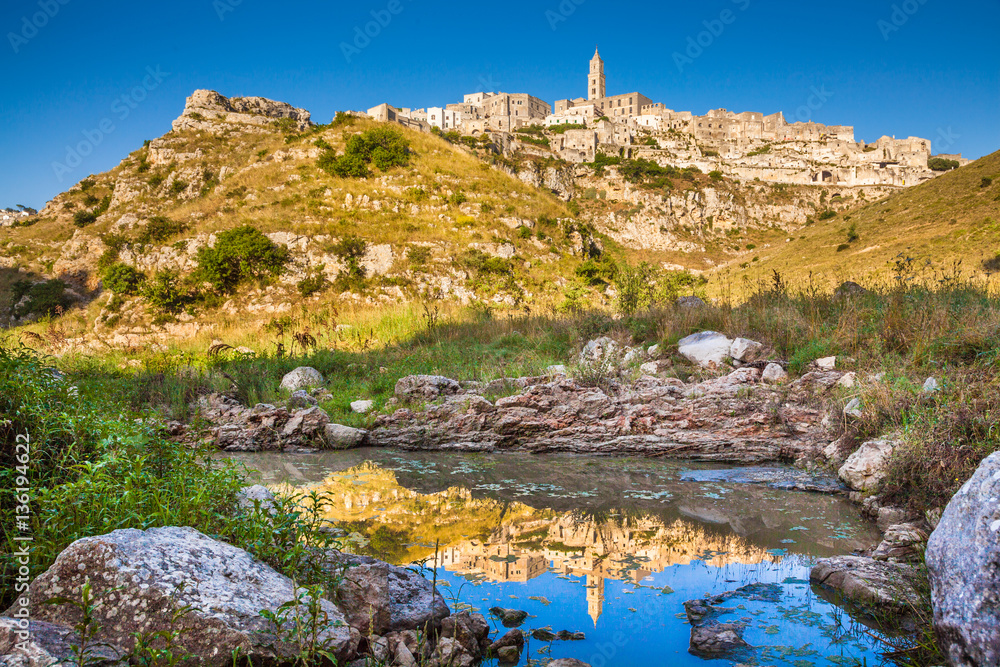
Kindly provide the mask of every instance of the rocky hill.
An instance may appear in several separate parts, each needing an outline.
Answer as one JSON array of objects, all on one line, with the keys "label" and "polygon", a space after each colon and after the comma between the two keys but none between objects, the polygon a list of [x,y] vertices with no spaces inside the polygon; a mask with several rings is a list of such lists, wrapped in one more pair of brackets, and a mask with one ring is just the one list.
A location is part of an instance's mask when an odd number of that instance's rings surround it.
[{"label": "rocky hill", "polygon": [[[676,169],[643,158],[601,157],[593,163],[571,165],[548,149],[552,132],[497,133],[478,138],[423,133],[345,113],[325,125],[314,125],[308,111],[261,98],[227,98],[213,91],[195,91],[169,133],[146,143],[110,171],[89,177],[55,198],[37,215],[0,230],[0,310],[8,327],[71,310],[76,334],[119,340],[121,336],[157,328],[166,336],[188,336],[219,317],[255,318],[267,322],[297,308],[441,299],[496,308],[529,308],[559,303],[568,289],[580,290],[579,266],[608,257],[620,264],[646,261],[662,270],[709,271],[720,265],[750,264],[757,252],[775,249],[817,222],[894,191],[886,186],[851,188],[742,182],[694,168]],[[254,277],[225,285],[205,279],[206,249],[227,255],[234,271],[242,267]],[[269,244],[287,254],[279,267],[250,267],[234,244]],[[387,148],[372,144],[360,166],[347,153],[378,141],[399,144],[405,159],[380,165]],[[605,280],[590,280],[588,299],[607,302],[613,294]],[[250,227],[266,239],[226,235],[219,251],[220,234]],[[924,187],[940,188],[949,181],[941,178]]]}]

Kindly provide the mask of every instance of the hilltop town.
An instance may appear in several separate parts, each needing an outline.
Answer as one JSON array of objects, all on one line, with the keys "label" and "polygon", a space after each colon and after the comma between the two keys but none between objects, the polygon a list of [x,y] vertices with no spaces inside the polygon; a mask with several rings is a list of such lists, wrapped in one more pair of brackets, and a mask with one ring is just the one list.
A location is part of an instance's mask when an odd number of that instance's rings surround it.
[{"label": "hilltop town", "polygon": [[[718,171],[731,179],[803,185],[908,187],[928,180],[940,173],[933,168],[931,140],[918,137],[882,137],[871,143],[856,140],[853,126],[796,121],[789,124],[783,113],[733,112],[720,108],[701,115],[673,110],[639,92],[608,95],[604,61],[596,50],[588,68],[586,97],[558,100],[552,105],[528,93],[479,92],[465,95],[462,102],[423,109],[399,108],[383,103],[366,111],[375,120],[393,122],[424,131],[454,132],[475,137],[485,134],[510,135],[510,141],[499,142],[505,149],[544,153],[572,163],[592,162],[600,154],[646,159],[680,168],[696,167],[704,172]],[[939,155],[938,162],[946,160],[957,166],[969,163],[959,155]],[[547,137],[543,143],[536,138],[541,131]]]}]

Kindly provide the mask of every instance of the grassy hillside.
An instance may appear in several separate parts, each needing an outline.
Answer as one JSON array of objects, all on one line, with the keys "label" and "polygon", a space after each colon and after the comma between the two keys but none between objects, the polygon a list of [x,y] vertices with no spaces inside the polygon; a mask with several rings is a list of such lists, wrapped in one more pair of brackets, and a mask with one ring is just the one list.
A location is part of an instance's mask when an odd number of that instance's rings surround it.
[{"label": "grassy hillside", "polygon": [[880,284],[899,275],[905,279],[924,272],[924,278],[942,280],[953,276],[957,269],[968,275],[975,271],[996,272],[1000,265],[995,259],[1000,251],[1000,151],[922,184],[805,227],[789,240],[755,255],[756,260],[732,262],[721,273],[727,270],[737,278],[766,279],[776,270],[792,285],[812,284],[827,290],[845,280],[852,280],[866,284]]}]

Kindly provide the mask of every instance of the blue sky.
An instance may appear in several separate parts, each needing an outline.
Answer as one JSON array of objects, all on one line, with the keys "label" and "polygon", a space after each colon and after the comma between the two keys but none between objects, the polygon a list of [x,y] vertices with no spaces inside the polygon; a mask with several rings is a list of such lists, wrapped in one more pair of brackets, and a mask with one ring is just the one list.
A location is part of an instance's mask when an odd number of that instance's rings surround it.
[{"label": "blue sky", "polygon": [[[337,110],[368,108],[384,101],[400,106],[442,105],[479,89],[528,92],[548,100],[585,95],[587,64],[597,43],[606,62],[609,94],[638,91],[676,110],[782,111],[790,118],[856,126],[856,138],[872,141],[883,135],[931,138],[935,152],[961,152],[972,159],[1000,149],[1000,1],[874,0],[827,3],[730,0],[643,3],[626,0],[561,0],[487,2],[399,0],[316,1],[275,3],[262,0],[87,1],[83,0],[8,0],[0,10],[0,111],[0,208],[20,203],[37,207],[89,174],[108,170],[144,141],[166,133],[192,90],[209,87],[227,95],[261,95],[311,110],[315,121],[327,122]],[[75,159],[66,148],[81,145],[92,151]],[[354,40],[367,27],[374,38]]]}]

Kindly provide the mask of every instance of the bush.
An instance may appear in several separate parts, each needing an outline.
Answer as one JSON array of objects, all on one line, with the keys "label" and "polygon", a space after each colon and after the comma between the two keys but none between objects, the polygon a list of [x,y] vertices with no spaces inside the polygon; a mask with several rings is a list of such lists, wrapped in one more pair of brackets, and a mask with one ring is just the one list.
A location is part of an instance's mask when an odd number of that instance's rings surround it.
[{"label": "bush", "polygon": [[417,269],[423,269],[431,259],[432,253],[430,248],[425,246],[411,246],[407,251],[406,256],[412,268]]},{"label": "bush", "polygon": [[[28,315],[49,316],[59,314],[70,304],[70,300],[65,293],[67,286],[63,281],[56,279],[35,283],[28,281],[16,281],[12,287],[13,316],[24,317]],[[23,304],[19,303],[27,296]]]},{"label": "bush", "polygon": [[960,166],[958,161],[937,157],[928,158],[928,168],[935,171],[947,171],[955,169]]},{"label": "bush", "polygon": [[585,261],[576,268],[575,274],[587,284],[593,286],[601,286],[611,284],[617,275],[618,269],[617,265],[610,256],[604,254],[595,259],[589,259]]},{"label": "bush", "polygon": [[339,156],[331,149],[324,152],[317,161],[317,166],[332,175],[344,178],[363,178],[370,174],[368,167],[369,163],[382,171],[408,165],[410,156],[409,141],[399,132],[389,127],[375,127],[367,130],[360,134],[352,135],[347,139],[345,153]]},{"label": "bush", "polygon": [[989,188],[992,184],[993,183],[993,179],[989,177],[982,177],[980,187],[986,189],[984,188]]},{"label": "bush", "polygon": [[287,247],[275,243],[254,227],[248,225],[244,225],[218,234],[214,248],[204,247],[199,250],[197,257],[201,276],[221,292],[231,292],[243,282],[253,279],[257,280],[280,275],[290,259],[290,253]]},{"label": "bush", "polygon": [[711,180],[715,181],[719,181],[723,179],[723,173],[718,170],[713,170],[708,173]]},{"label": "bush", "polygon": [[835,210],[830,209],[826,209],[819,213],[818,218],[821,221],[827,220],[836,217],[837,214]]},{"label": "bush", "polygon": [[337,285],[341,290],[359,289],[363,288],[367,274],[367,270],[361,263],[368,249],[367,241],[352,235],[347,235],[332,246],[332,253],[345,263],[345,270],[340,273],[337,278]]},{"label": "bush", "polygon": [[145,279],[145,275],[130,265],[119,262],[106,267],[101,274],[102,282],[105,288],[117,295],[132,296],[139,294]]},{"label": "bush", "polygon": [[184,289],[177,272],[168,270],[159,272],[150,280],[146,282],[140,293],[157,312],[174,314],[180,312],[184,307],[194,301],[195,296],[190,290]]},{"label": "bush", "polygon": [[322,271],[318,271],[297,282],[297,289],[303,298],[307,297],[325,290],[330,286],[330,282],[326,278]]},{"label": "bush", "polygon": [[79,210],[74,214],[73,219],[74,225],[79,228],[83,228],[97,221],[98,216],[95,212],[86,210]]},{"label": "bush", "polygon": [[183,223],[174,221],[164,216],[155,216],[150,219],[143,229],[137,236],[136,241],[144,245],[152,242],[161,243],[174,236],[187,230],[188,226]]},{"label": "bush", "polygon": [[169,192],[174,195],[178,195],[184,192],[189,186],[188,182],[184,181],[180,179],[175,179],[170,187]]}]

